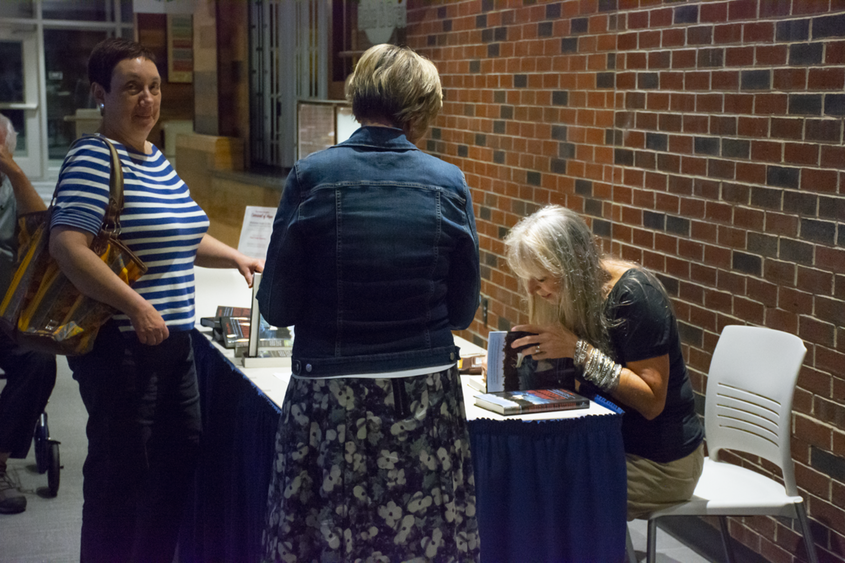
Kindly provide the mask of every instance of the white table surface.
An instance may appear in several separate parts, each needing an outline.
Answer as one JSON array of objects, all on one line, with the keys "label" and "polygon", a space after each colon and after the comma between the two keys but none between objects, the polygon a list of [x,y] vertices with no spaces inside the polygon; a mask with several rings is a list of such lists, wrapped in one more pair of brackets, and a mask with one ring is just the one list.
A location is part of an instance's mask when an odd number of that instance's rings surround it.
[{"label": "white table surface", "polygon": [[[231,269],[214,269],[195,267],[196,289],[196,308],[197,314],[196,327],[205,333],[209,328],[200,326],[200,317],[215,316],[217,306],[250,307],[252,291],[238,272]],[[215,346],[228,358],[265,394],[280,407],[290,379],[290,358],[286,359],[286,364],[274,367],[256,367],[246,368],[241,365],[239,359],[234,357],[234,350],[226,349],[214,342]],[[566,411],[558,411],[509,416],[505,417],[474,405],[474,396],[480,392],[468,384],[469,378],[465,376],[462,379],[467,419],[486,418],[496,420],[518,419],[525,420],[551,420],[584,416],[612,414],[612,411],[591,401],[589,408]],[[486,350],[460,337],[455,336],[455,343],[460,348],[462,357],[486,354]]]}]

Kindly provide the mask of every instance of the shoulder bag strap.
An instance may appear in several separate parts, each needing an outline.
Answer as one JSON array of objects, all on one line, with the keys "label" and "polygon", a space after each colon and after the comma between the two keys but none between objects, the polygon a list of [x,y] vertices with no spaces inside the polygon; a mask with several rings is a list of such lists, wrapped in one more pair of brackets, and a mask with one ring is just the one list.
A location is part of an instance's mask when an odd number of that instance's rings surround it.
[{"label": "shoulder bag strap", "polygon": [[111,160],[110,173],[110,196],[104,219],[104,230],[119,235],[120,231],[120,227],[119,216],[123,209],[124,205],[124,195],[123,191],[124,185],[122,166],[119,156],[116,149],[112,143],[103,137],[101,137],[108,147],[110,151]]}]

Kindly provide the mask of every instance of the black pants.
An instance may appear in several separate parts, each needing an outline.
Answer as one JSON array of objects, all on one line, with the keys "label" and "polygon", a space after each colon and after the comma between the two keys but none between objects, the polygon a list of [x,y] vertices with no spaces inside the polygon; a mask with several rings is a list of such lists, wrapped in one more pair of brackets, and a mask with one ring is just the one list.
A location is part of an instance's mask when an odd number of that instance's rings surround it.
[{"label": "black pants", "polygon": [[5,373],[6,382],[0,395],[0,452],[11,452],[11,457],[26,458],[33,439],[34,429],[39,416],[43,412],[54,387],[56,378],[56,364],[55,357],[51,355],[23,350],[4,334],[0,331],[0,367]]},{"label": "black pants", "polygon": [[81,562],[173,562],[183,512],[196,467],[201,429],[198,391],[190,333],[174,332],[159,346],[144,346],[132,335],[124,338],[112,322],[102,328],[91,353],[68,360],[89,415],[87,427],[89,446],[83,470],[83,517],[81,547]]}]

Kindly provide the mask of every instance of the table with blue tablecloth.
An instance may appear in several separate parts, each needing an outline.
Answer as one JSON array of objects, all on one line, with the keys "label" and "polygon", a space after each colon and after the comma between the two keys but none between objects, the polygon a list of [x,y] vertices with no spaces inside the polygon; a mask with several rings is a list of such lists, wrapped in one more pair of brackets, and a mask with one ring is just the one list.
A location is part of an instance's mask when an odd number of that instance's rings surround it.
[{"label": "table with blue tablecloth", "polygon": [[[591,402],[589,410],[536,414],[505,418],[474,406],[472,398],[475,390],[464,384],[477,494],[477,506],[483,563],[582,562],[624,561],[625,555],[626,472],[621,432],[621,416]],[[203,453],[188,514],[180,537],[179,560],[185,562],[229,561],[246,563],[261,561],[261,540],[281,403],[289,377],[289,368],[236,368],[231,352],[222,349],[195,329],[193,336],[204,428]],[[241,306],[229,293],[226,305]],[[473,346],[459,339],[459,345]]]}]

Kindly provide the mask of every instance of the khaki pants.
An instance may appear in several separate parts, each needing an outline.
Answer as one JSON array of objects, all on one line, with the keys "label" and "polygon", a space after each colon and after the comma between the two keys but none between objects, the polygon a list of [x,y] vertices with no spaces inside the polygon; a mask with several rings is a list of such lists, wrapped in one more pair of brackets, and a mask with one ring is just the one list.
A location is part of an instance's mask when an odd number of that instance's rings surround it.
[{"label": "khaki pants", "polygon": [[687,500],[691,497],[702,472],[704,456],[702,443],[694,452],[683,458],[669,463],[659,463],[634,455],[626,455],[628,500],[627,505],[627,519],[630,521],[634,519],[647,518],[652,512]]}]

